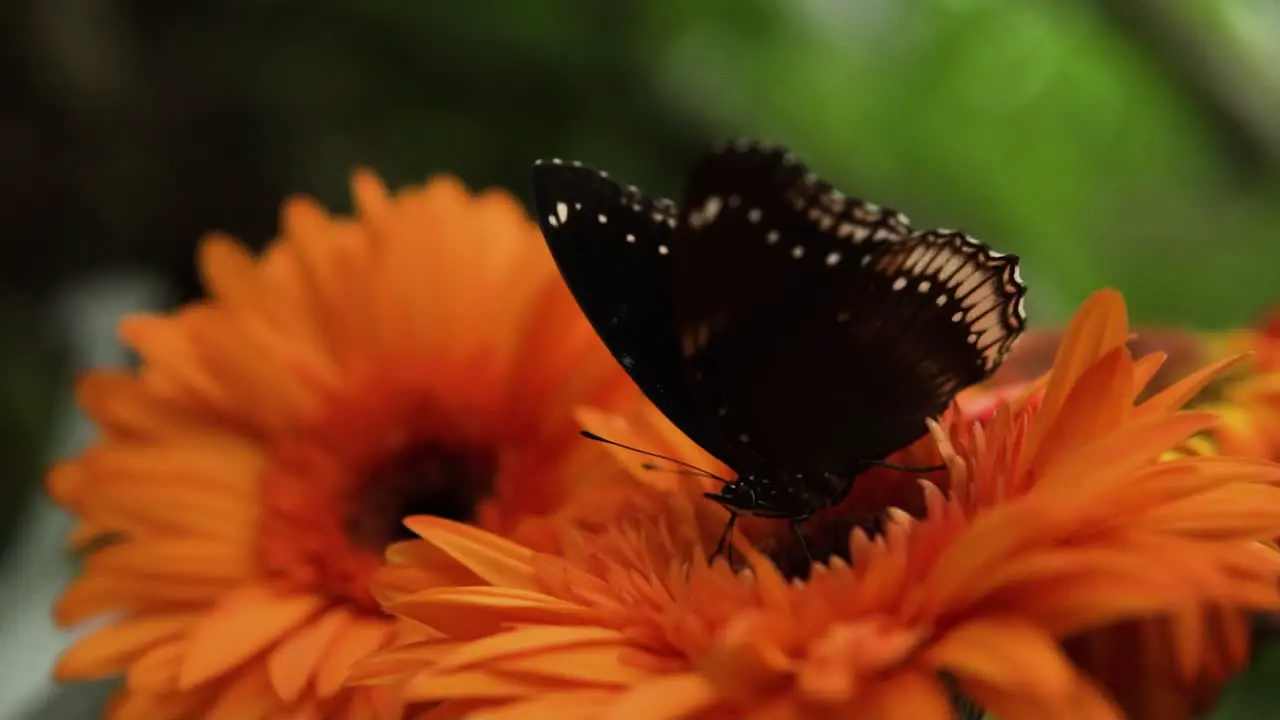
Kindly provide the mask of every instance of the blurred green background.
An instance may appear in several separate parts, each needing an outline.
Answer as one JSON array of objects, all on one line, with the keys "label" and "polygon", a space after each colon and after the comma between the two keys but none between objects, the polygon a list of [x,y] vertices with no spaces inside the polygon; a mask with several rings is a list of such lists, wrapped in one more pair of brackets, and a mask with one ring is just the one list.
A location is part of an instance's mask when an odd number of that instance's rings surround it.
[{"label": "blurred green background", "polygon": [[[226,229],[258,246],[273,235],[279,202],[300,191],[345,210],[349,170],[367,164],[394,186],[448,170],[476,187],[504,184],[528,200],[527,167],[537,156],[575,157],[660,194],[677,194],[682,173],[710,142],[743,135],[784,143],[846,192],[906,211],[919,225],[959,227],[1023,257],[1033,324],[1059,323],[1088,292],[1105,284],[1123,289],[1137,321],[1211,327],[1249,323],[1277,295],[1280,213],[1280,0],[951,0],[635,1],[415,2],[408,0],[143,3],[99,0],[13,0],[0,11],[0,78],[7,98],[0,111],[0,411],[2,572],[58,547],[36,548],[21,522],[31,514],[42,466],[76,445],[67,392],[75,370],[102,357],[75,351],[84,334],[108,332],[114,315],[92,327],[65,317],[114,286],[103,277],[145,278],[156,290],[141,305],[182,302],[198,293],[192,262],[195,240],[208,228]],[[23,711],[29,717],[84,717],[62,697]],[[17,620],[0,597],[0,633]],[[27,592],[44,576],[27,573],[16,591]]]}]

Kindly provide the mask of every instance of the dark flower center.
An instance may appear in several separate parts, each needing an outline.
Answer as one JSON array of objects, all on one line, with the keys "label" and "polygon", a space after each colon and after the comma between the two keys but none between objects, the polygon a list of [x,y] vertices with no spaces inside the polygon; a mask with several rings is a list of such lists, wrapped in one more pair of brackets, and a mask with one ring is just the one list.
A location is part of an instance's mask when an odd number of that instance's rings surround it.
[{"label": "dark flower center", "polygon": [[473,522],[477,506],[491,494],[498,467],[497,455],[487,448],[455,446],[424,442],[407,448],[378,464],[369,472],[347,519],[346,530],[352,542],[380,554],[388,544],[413,537],[402,522],[405,517],[416,515],[431,515],[461,522]]}]

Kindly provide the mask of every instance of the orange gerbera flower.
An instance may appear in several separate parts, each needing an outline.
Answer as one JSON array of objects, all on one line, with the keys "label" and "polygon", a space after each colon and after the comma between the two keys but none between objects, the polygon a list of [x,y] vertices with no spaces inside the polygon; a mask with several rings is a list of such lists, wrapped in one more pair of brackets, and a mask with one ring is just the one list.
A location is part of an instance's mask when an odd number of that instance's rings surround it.
[{"label": "orange gerbera flower", "polygon": [[[354,176],[355,218],[334,217],[306,198],[291,200],[283,210],[283,234],[258,260],[229,238],[216,234],[201,244],[200,263],[211,298],[169,315],[125,320],[120,332],[143,359],[139,372],[91,372],[79,387],[80,402],[102,429],[103,439],[80,456],[54,469],[48,481],[53,496],[82,519],[73,544],[94,549],[55,610],[62,624],[109,614],[109,624],[69,648],[55,670],[60,680],[128,675],[111,713],[116,718],[296,718],[396,716],[399,703],[392,694],[341,687],[351,665],[389,643],[393,624],[369,594],[369,579],[407,514],[434,514],[537,541],[537,517],[587,497],[565,481],[598,476],[591,463],[613,467],[606,453],[579,440],[572,410],[580,401],[607,407],[635,395],[625,375],[605,351],[564,288],[536,227],[506,192],[471,194],[458,181],[443,177],[391,197],[371,172]],[[434,580],[468,582],[475,576],[458,567]]]},{"label": "orange gerbera flower", "polygon": [[[951,683],[1001,719],[1118,718],[1123,710],[1061,650],[1061,641],[1132,618],[1191,618],[1200,608],[1280,608],[1280,558],[1258,542],[1280,523],[1280,468],[1261,461],[1173,455],[1169,451],[1212,422],[1212,415],[1177,410],[1219,367],[1203,370],[1135,405],[1135,399],[1160,366],[1159,355],[1135,361],[1124,345],[1128,332],[1122,299],[1108,290],[1087,301],[1069,329],[1047,380],[985,420],[960,422],[934,432],[951,474],[949,494],[926,482],[923,519],[892,509],[882,536],[854,529],[842,554],[814,567],[808,580],[790,577],[749,543],[739,542],[751,571],[735,573],[723,562],[705,563],[710,528],[686,494],[668,492],[663,510],[643,501],[605,527],[567,528],[559,553],[542,553],[485,532],[436,518],[415,518],[409,524],[424,540],[404,544],[398,562],[428,573],[443,556],[468,567],[483,580],[470,588],[385,587],[381,595],[386,609],[418,625],[421,636],[364,664],[352,681],[396,683],[410,699],[438,704],[429,717],[510,718],[779,718],[830,717],[940,719],[952,717]],[[1205,634],[1187,621],[1172,648],[1180,670],[1199,668]]]}]

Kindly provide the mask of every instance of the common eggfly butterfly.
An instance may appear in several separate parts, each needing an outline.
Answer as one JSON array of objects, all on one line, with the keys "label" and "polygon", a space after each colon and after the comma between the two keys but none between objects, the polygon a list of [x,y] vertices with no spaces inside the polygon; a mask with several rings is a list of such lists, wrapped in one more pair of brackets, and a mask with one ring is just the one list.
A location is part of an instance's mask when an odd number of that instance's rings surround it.
[{"label": "common eggfly butterfly", "polygon": [[537,218],[561,274],[592,326],[647,397],[688,437],[734,470],[739,477],[708,496],[731,511],[725,537],[739,513],[792,520],[793,526],[845,498],[857,474],[927,433],[926,419],[942,414],[958,391],[992,374],[1024,328],[1023,287],[1016,256],[998,253],[970,236],[954,230],[914,230],[905,215],[842,194],[783,149],[739,141],[707,155],[688,178],[681,205],[648,196],[578,162],[538,161],[532,170]]}]

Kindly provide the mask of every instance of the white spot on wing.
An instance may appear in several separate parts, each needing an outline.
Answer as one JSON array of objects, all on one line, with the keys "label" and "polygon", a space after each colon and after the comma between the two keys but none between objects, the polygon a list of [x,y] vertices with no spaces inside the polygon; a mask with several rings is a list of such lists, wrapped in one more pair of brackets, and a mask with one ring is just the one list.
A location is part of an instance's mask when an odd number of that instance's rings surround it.
[{"label": "white spot on wing", "polygon": [[556,213],[559,218],[560,222],[566,222],[568,215],[568,207],[566,203],[558,202],[556,205]]},{"label": "white spot on wing", "polygon": [[722,202],[719,196],[713,195],[707,197],[701,208],[690,214],[689,219],[689,224],[695,229],[703,226],[715,220],[719,213],[722,207]]},{"label": "white spot on wing", "polygon": [[791,253],[792,257],[796,259],[802,258],[804,254],[804,250],[803,246],[797,245],[792,248]]},{"label": "white spot on wing", "polygon": [[830,267],[833,267],[838,264],[841,258],[839,253],[834,251],[827,254],[825,260],[825,264]]}]

